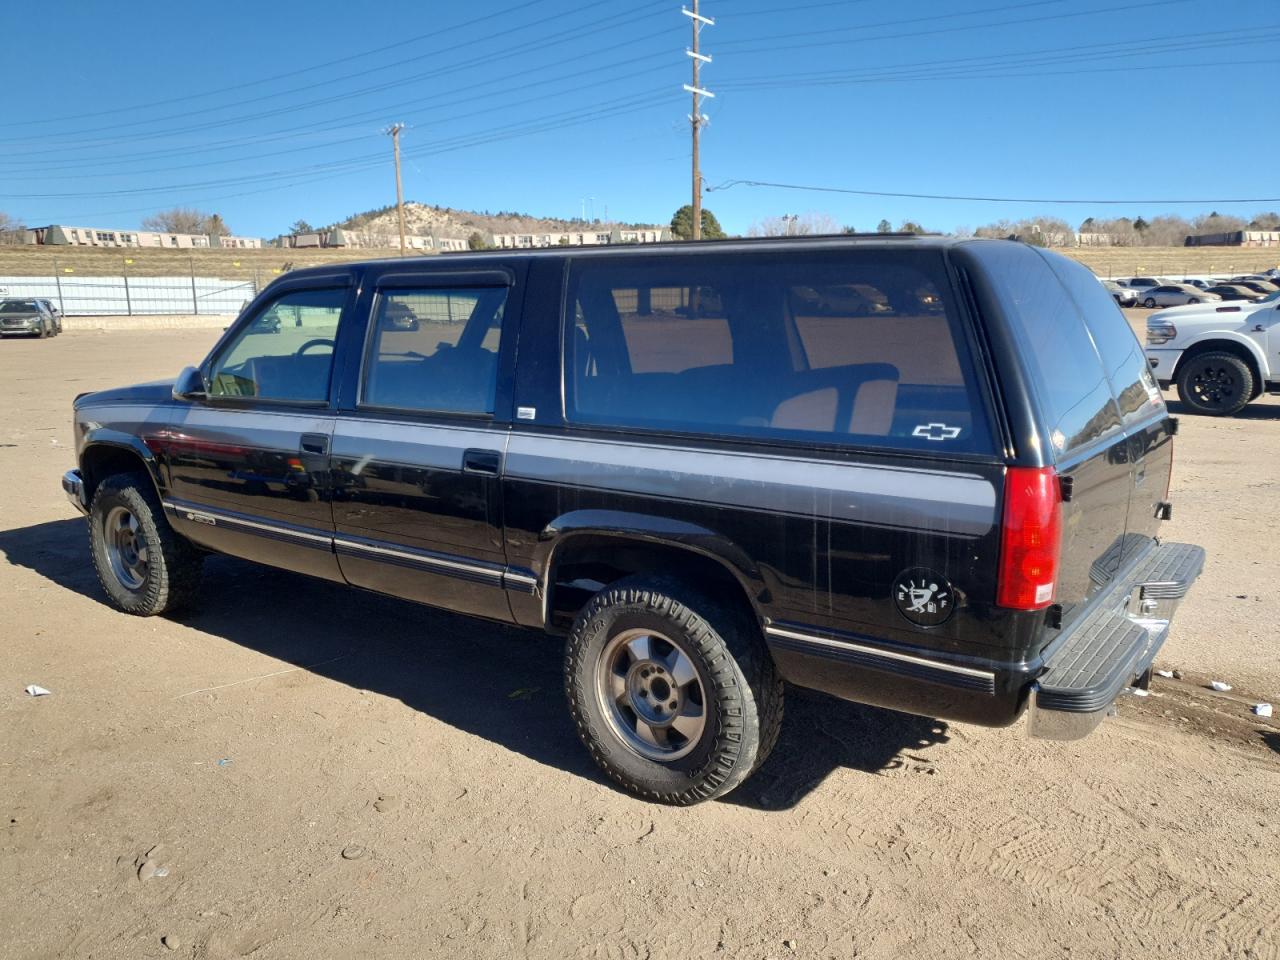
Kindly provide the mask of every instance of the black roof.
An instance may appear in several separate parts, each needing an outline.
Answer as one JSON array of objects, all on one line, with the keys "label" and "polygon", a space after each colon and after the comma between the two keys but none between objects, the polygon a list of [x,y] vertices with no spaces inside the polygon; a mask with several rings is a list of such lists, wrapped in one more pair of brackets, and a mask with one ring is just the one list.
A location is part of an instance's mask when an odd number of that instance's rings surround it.
[{"label": "black roof", "polygon": [[413,254],[403,257],[387,257],[303,267],[283,275],[287,277],[332,273],[336,270],[367,266],[386,267],[410,263],[451,264],[482,264],[488,261],[513,257],[548,257],[552,258],[610,256],[651,252],[660,253],[677,251],[691,253],[753,251],[776,249],[823,249],[893,247],[944,248],[967,242],[1004,243],[1008,241],[948,237],[936,234],[888,233],[862,233],[791,237],[769,237],[684,241],[674,240],[654,243],[512,248],[433,254]]}]

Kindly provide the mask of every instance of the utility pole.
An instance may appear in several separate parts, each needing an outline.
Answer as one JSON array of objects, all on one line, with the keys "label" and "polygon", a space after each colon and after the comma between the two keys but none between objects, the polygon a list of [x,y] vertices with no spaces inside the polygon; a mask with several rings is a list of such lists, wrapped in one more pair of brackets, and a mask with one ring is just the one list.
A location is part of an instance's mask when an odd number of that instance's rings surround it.
[{"label": "utility pole", "polygon": [[692,83],[683,85],[683,89],[692,95],[692,112],[689,116],[692,132],[692,240],[701,239],[702,231],[701,214],[702,208],[701,197],[702,189],[700,167],[700,130],[709,120],[700,111],[701,97],[713,98],[714,94],[700,87],[700,66],[704,63],[710,63],[712,58],[701,53],[699,40],[702,27],[715,25],[714,19],[702,16],[699,11],[699,0],[692,0],[692,10],[682,6],[682,13],[690,18],[692,33],[692,47],[685,50],[692,63]]},{"label": "utility pole", "polygon": [[404,127],[404,123],[394,123],[383,132],[392,136],[395,173],[397,209],[399,232],[400,254],[403,258],[406,254],[406,236],[400,163],[399,134]]}]

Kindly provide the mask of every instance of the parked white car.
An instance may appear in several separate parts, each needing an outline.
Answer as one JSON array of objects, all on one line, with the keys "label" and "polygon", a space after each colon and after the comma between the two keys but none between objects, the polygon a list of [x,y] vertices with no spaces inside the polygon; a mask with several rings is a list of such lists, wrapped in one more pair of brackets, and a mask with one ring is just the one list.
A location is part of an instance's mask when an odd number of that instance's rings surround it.
[{"label": "parked white car", "polygon": [[1175,384],[1181,401],[1194,412],[1218,416],[1235,414],[1265,392],[1280,392],[1280,293],[1275,293],[1258,302],[1237,301],[1176,307],[1154,313],[1147,319],[1146,352],[1154,374],[1163,388]]}]

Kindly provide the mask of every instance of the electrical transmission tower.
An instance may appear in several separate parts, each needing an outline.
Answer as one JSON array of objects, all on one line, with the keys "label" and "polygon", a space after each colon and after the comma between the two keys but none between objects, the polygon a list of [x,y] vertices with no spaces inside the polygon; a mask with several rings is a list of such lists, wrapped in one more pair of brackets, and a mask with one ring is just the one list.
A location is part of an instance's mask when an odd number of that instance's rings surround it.
[{"label": "electrical transmission tower", "polygon": [[692,83],[683,85],[683,89],[692,95],[692,112],[689,116],[692,132],[692,239],[702,239],[702,182],[700,170],[700,130],[709,120],[701,111],[701,99],[716,96],[700,86],[700,68],[703,63],[709,64],[713,58],[700,52],[700,33],[703,26],[713,26],[716,22],[711,18],[702,16],[699,11],[699,0],[692,0],[692,10],[682,6],[682,13],[690,19],[692,31],[692,46],[686,50],[692,64]]}]

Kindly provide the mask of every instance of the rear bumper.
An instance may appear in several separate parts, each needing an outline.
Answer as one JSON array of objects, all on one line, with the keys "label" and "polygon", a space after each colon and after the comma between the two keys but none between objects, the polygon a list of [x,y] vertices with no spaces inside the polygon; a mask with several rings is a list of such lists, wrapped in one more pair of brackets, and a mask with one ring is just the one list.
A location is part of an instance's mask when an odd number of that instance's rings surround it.
[{"label": "rear bumper", "polygon": [[1117,572],[1110,573],[1099,563],[1087,612],[1061,632],[1036,658],[1005,661],[962,656],[935,648],[907,648],[884,640],[795,622],[766,621],[765,636],[771,655],[783,678],[794,685],[824,692],[847,700],[929,717],[995,726],[1013,725],[1029,707],[1032,736],[1065,740],[1086,736],[1107,714],[1118,695],[1148,669],[1168,635],[1171,619],[1204,564],[1204,552],[1198,546],[1149,542],[1149,546]]},{"label": "rear bumper", "polygon": [[1032,736],[1060,740],[1081,739],[1103,720],[1122,691],[1147,672],[1168,636],[1173,615],[1202,570],[1205,557],[1203,549],[1193,544],[1157,544],[1122,573],[1095,603],[1092,610],[1055,641],[1046,656],[1045,669],[1029,691],[1029,731]]},{"label": "rear bumper", "polygon": [[87,515],[88,509],[85,501],[83,480],[80,470],[74,469],[64,473],[61,481],[63,491],[69,501],[82,513]]}]

